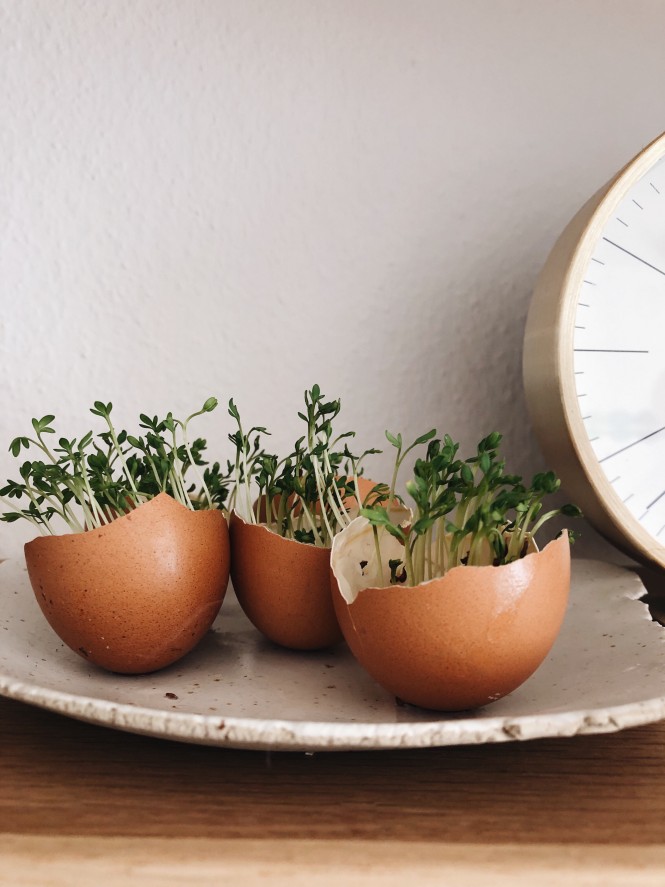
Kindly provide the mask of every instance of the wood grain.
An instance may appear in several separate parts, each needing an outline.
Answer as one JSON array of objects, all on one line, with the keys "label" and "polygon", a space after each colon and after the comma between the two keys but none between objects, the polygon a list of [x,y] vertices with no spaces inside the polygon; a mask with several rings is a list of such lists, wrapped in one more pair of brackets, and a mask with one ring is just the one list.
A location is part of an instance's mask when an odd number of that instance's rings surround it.
[{"label": "wood grain", "polygon": [[590,847],[577,844],[565,846],[535,844],[479,845],[352,841],[260,841],[197,839],[167,840],[163,839],[83,838],[21,838],[0,835],[1,884],[16,887],[43,887],[47,884],[88,887],[93,884],[151,887],[175,887],[205,885],[286,885],[304,887],[332,884],[339,885],[401,887],[408,882],[422,886],[448,884],[475,887],[513,887],[519,885],[554,887],[601,885],[605,887],[661,887],[665,868],[665,850],[661,847]]},{"label": "wood grain", "polygon": [[375,753],[271,754],[198,747],[135,736],[80,723],[12,701],[0,700],[0,832],[22,836],[67,836],[264,841],[338,841],[464,843],[479,845],[530,844],[644,845],[661,843],[665,832],[665,723],[614,734],[494,745]]}]

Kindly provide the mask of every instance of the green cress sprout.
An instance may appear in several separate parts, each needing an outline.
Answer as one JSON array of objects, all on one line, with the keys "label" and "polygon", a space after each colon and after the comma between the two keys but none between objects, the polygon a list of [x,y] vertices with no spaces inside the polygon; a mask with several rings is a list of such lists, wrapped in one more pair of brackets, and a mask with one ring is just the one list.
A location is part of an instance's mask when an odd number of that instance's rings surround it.
[{"label": "green cress sprout", "polygon": [[[163,419],[140,414],[141,436],[132,436],[124,430],[116,431],[111,418],[112,404],[96,401],[90,412],[103,420],[106,429],[95,436],[90,430],[79,439],[58,438],[58,446],[49,446],[46,436],[55,435],[53,414],[32,420],[34,437],[22,436],[13,440],[9,448],[14,457],[19,458],[23,450],[36,450],[36,457],[19,465],[20,481],[10,480],[0,491],[0,502],[12,510],[0,515],[0,519],[9,522],[23,518],[34,524],[42,534],[56,534],[50,522],[55,516],[63,519],[72,532],[80,532],[107,524],[163,491],[191,510],[222,507],[227,497],[230,478],[222,473],[218,462],[209,467],[202,457],[207,442],[199,437],[190,443],[187,432],[190,420],[215,409],[218,400],[212,397],[207,399],[202,408],[183,420],[177,419],[170,413]],[[199,482],[187,485],[185,477],[190,468]]]},{"label": "green cress sprout", "polygon": [[262,448],[261,435],[267,433],[264,427],[254,427],[244,433],[239,412],[232,399],[229,403],[229,413],[236,422],[238,431],[228,436],[236,449],[233,489],[229,501],[229,509],[234,508],[247,523],[261,523],[283,537],[321,547],[329,547],[335,534],[350,523],[349,500],[361,502],[358,481],[361,460],[379,450],[366,450],[360,457],[353,456],[344,442],[356,432],[347,432],[334,436],[333,423],[341,410],[340,400],[326,401],[317,384],[304,394],[305,410],[297,414],[306,426],[306,433],[297,440],[291,453],[282,459]]},{"label": "green cress sprout", "polygon": [[531,540],[546,521],[559,514],[572,518],[582,515],[576,506],[568,505],[542,513],[544,498],[560,489],[560,481],[552,471],[536,474],[527,488],[520,477],[504,473],[505,463],[497,455],[502,436],[496,431],[480,441],[475,455],[463,461],[457,457],[459,446],[447,435],[438,440],[434,429],[419,438],[403,452],[401,436],[386,432],[387,439],[396,450],[395,468],[390,491],[384,498],[393,501],[398,472],[406,454],[416,446],[427,444],[425,457],[416,460],[412,479],[407,482],[406,489],[415,505],[412,519],[407,525],[394,523],[379,498],[371,507],[362,507],[359,514],[369,520],[373,528],[375,544],[380,555],[380,527],[404,545],[404,558],[389,560],[390,582],[413,586],[443,575],[451,568],[462,565],[502,565],[517,560],[526,554]]}]

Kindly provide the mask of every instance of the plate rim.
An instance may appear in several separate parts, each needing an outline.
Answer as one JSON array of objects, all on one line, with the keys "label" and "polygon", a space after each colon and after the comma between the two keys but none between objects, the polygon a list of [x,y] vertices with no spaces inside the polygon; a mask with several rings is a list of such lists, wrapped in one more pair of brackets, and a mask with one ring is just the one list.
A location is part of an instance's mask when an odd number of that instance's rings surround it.
[{"label": "plate rim", "polygon": [[[374,751],[471,745],[608,733],[665,720],[665,696],[609,707],[587,708],[554,713],[549,718],[557,723],[556,734],[547,729],[544,714],[482,718],[483,729],[493,735],[478,739],[478,718],[460,718],[421,722],[369,723],[360,721],[348,723],[253,718],[164,711],[60,691],[49,691],[0,675],[0,696],[94,725],[164,740],[226,748],[285,751]],[[191,724],[200,725],[199,735],[192,735]],[[165,726],[161,730],[150,726],[155,720]]]},{"label": "plate rim", "polygon": [[[435,720],[382,722],[278,719],[171,711],[51,688],[14,677],[0,671],[0,696],[94,725],[164,740],[226,748],[300,752],[376,751],[482,744],[616,732],[627,728],[654,723],[665,718],[665,695],[613,706],[580,707],[563,711],[489,717],[465,717],[463,713]],[[651,620],[647,604],[642,599],[647,592],[639,577],[631,567],[590,559],[579,559],[612,567],[634,579],[633,587],[616,592],[621,598],[638,602],[643,606],[645,619]],[[21,563],[18,557],[0,562],[0,571],[9,563]]]}]

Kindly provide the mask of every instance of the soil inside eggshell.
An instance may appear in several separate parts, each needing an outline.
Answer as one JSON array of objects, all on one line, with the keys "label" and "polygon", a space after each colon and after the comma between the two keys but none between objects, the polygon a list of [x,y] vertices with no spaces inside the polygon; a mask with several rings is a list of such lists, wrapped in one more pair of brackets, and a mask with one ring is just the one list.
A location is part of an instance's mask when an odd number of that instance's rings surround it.
[{"label": "soil inside eggshell", "polygon": [[66,644],[90,662],[112,671],[123,673],[146,673],[168,666],[190,651],[210,628],[222,604],[229,578],[230,554],[227,522],[221,510],[191,511],[165,494],[161,494],[107,525],[81,533],[39,538],[26,544],[25,553],[29,576],[36,598],[50,625]]},{"label": "soil inside eggshell", "polygon": [[566,533],[539,551],[504,566],[463,566],[454,568],[443,576],[415,587],[391,586],[358,588],[358,557],[353,545],[345,546],[342,537],[349,527],[334,541],[331,567],[334,607],[346,641],[361,665],[386,689],[401,700],[429,709],[453,711],[475,708],[495,700],[516,689],[536,670],[550,650],[560,629],[566,609],[570,583],[570,546]]}]

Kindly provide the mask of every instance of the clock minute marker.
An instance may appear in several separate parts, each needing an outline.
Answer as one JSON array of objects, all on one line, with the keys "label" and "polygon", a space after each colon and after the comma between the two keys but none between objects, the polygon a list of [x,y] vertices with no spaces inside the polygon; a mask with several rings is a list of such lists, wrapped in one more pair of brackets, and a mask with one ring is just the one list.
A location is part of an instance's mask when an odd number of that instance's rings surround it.
[{"label": "clock minute marker", "polygon": [[647,505],[647,511],[661,499],[665,496],[665,490],[663,490],[660,494]]},{"label": "clock minute marker", "polygon": [[599,460],[600,463],[604,462],[625,451],[665,431],[665,426],[664,426],[649,433],[627,445],[606,456]]},{"label": "clock minute marker", "polygon": [[603,240],[618,249],[664,276],[665,276],[665,272],[661,269],[622,246],[604,236]]},{"label": "clock minute marker", "polygon": [[[662,385],[665,369],[665,348],[648,339],[644,331],[651,329],[654,337],[665,328],[665,281],[644,272],[644,267],[665,278],[665,218],[661,196],[665,199],[665,132],[632,160],[573,217],[551,250],[533,296],[525,335],[524,376],[528,403],[534,418],[534,427],[549,464],[562,475],[569,474],[569,494],[604,535],[633,553],[637,559],[665,569],[665,478],[660,477],[665,445],[665,414],[662,410]],[[630,427],[638,416],[641,424]]]}]

